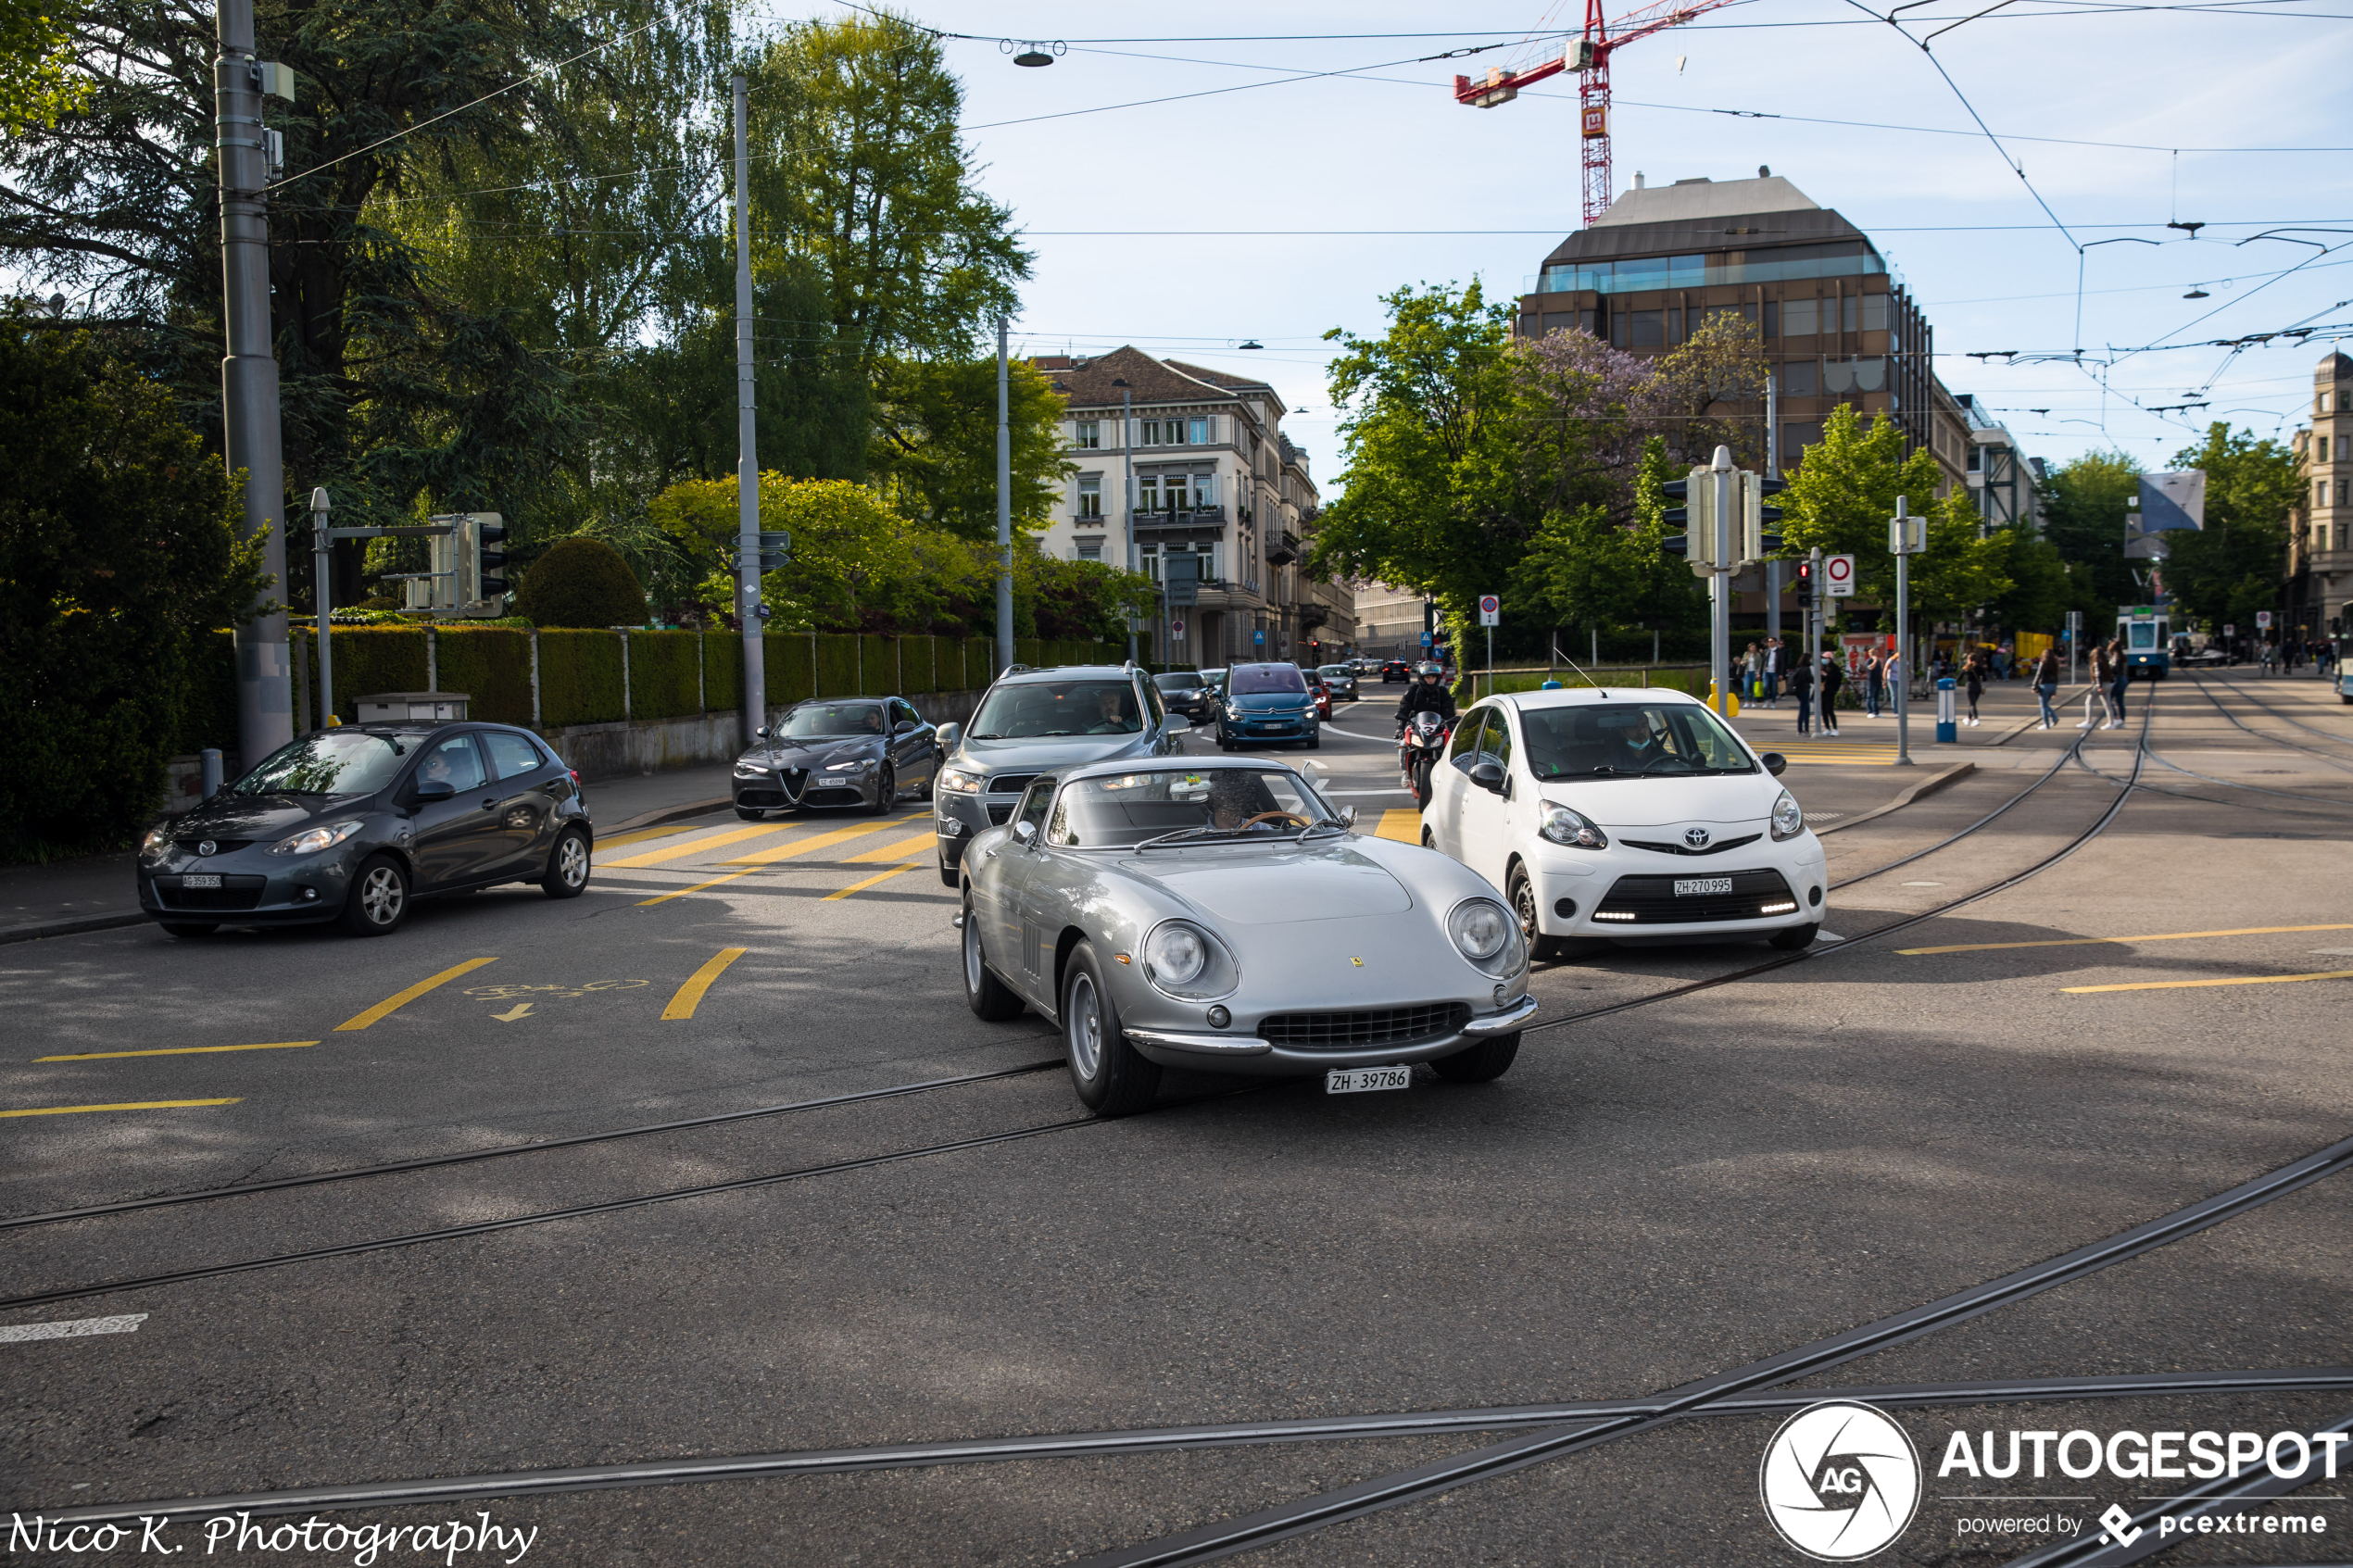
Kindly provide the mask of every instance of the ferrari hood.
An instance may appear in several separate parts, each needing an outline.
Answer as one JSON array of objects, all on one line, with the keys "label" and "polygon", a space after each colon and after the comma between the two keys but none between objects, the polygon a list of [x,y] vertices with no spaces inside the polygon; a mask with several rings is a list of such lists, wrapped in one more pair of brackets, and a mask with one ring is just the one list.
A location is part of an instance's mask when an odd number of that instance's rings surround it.
[{"label": "ferrari hood", "polygon": [[1139,880],[1154,884],[1228,926],[1262,925],[1398,914],[1413,908],[1413,897],[1388,870],[1344,843],[1293,850],[1263,851],[1252,846],[1220,845],[1158,850],[1123,859],[1122,869]]}]

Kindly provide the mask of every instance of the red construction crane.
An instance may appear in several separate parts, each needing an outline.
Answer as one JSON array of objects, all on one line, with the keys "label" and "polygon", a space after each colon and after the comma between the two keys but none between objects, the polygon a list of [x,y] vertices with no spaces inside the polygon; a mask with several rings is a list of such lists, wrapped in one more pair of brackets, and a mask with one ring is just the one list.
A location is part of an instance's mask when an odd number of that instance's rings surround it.
[{"label": "red construction crane", "polygon": [[[1493,68],[1479,81],[1458,75],[1453,79],[1456,102],[1488,109],[1514,100],[1519,89],[1566,70],[1579,70],[1583,178],[1583,222],[1589,226],[1609,207],[1613,192],[1609,126],[1609,62],[1614,51],[1654,33],[1686,23],[1733,0],[1659,0],[1629,12],[1613,22],[1604,19],[1602,0],[1587,0],[1583,35],[1570,41],[1561,56],[1526,68]],[[1561,0],[1538,26],[1542,32],[1567,0]]]}]

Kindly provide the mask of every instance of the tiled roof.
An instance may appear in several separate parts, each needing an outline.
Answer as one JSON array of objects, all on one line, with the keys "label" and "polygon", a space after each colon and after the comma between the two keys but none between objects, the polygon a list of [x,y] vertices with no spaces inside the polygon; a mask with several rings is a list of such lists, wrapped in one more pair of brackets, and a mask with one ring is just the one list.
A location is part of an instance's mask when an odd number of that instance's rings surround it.
[{"label": "tiled roof", "polygon": [[[1259,393],[1275,401],[1279,412],[1280,401],[1265,383],[1177,362],[1158,360],[1128,345],[1081,362],[1065,356],[1044,356],[1032,361],[1072,406],[1093,408],[1117,407],[1124,390],[1138,404],[1226,401],[1244,393]],[[1129,383],[1125,389],[1112,384],[1116,379]]]}]

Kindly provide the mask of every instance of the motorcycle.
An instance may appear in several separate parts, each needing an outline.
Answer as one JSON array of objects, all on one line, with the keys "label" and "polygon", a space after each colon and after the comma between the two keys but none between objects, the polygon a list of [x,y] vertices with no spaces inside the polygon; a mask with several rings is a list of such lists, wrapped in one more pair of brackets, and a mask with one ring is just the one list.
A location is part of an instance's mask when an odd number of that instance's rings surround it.
[{"label": "motorcycle", "polygon": [[1436,712],[1426,710],[1414,713],[1398,743],[1401,769],[1420,808],[1426,809],[1432,797],[1432,773],[1448,740],[1452,727]]}]

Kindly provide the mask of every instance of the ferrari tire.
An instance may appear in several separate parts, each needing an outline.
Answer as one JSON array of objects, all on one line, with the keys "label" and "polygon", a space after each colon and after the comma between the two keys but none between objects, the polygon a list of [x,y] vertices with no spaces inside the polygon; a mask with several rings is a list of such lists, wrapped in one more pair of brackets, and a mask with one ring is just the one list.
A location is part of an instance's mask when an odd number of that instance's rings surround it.
[{"label": "ferrari tire", "polygon": [[1504,1073],[1516,1060],[1521,1038],[1518,1031],[1485,1039],[1462,1051],[1432,1060],[1429,1065],[1440,1077],[1454,1083],[1481,1083],[1492,1081]]},{"label": "ferrari tire", "polygon": [[987,1022],[1007,1022],[1019,1016],[1026,1007],[1020,997],[997,978],[987,964],[977,915],[968,891],[963,903],[962,965],[968,1005],[976,1016]]},{"label": "ferrari tire", "polygon": [[1163,1069],[1136,1050],[1126,1039],[1115,1006],[1090,943],[1081,942],[1070,954],[1063,974],[1061,1009],[1065,1054],[1075,1090],[1088,1109],[1101,1117],[1126,1116],[1149,1108],[1156,1098]]},{"label": "ferrari tire", "polygon": [[1532,960],[1541,961],[1558,959],[1563,945],[1558,938],[1546,935],[1541,932],[1538,906],[1531,878],[1524,865],[1515,865],[1507,881],[1507,900],[1518,922],[1524,940]]},{"label": "ferrari tire", "polygon": [[1768,938],[1770,947],[1784,951],[1800,951],[1813,945],[1819,929],[1818,922],[1787,928]]}]

